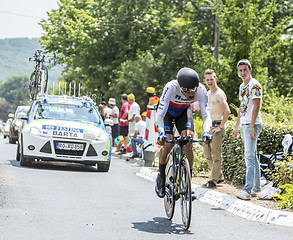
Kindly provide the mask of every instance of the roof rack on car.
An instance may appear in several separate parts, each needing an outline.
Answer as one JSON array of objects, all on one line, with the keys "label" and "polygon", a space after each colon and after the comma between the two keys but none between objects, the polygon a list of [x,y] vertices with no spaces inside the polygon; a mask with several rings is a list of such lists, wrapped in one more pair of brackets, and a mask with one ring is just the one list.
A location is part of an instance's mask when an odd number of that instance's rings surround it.
[{"label": "roof rack on car", "polygon": [[[96,94],[92,94],[91,92],[87,92],[87,95],[85,96],[81,96],[81,82],[80,84],[79,82],[77,87],[77,83],[69,83],[64,82],[64,85],[62,82],[58,82],[56,85],[56,82],[54,82],[53,81],[52,86],[51,94],[47,93],[50,91],[48,91],[49,87],[47,89],[46,93],[40,93],[38,94],[38,98],[46,98],[49,94],[52,98],[52,96],[63,96],[64,98],[69,97],[74,98],[81,99],[85,101],[90,101],[95,104],[96,104]],[[57,84],[58,84],[57,94],[55,94]],[[63,88],[61,87],[64,86]]]}]

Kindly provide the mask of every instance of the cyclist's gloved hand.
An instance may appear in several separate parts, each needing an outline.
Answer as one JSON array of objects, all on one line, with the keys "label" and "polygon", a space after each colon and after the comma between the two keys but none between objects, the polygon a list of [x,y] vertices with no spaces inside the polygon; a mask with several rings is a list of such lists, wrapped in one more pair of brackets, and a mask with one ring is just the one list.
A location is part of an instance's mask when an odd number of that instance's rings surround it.
[{"label": "cyclist's gloved hand", "polygon": [[206,131],[204,132],[203,133],[203,139],[206,144],[209,144],[212,140],[213,136]]},{"label": "cyclist's gloved hand", "polygon": [[167,137],[165,133],[166,132],[162,132],[162,134],[161,132],[157,139],[158,144],[162,145],[161,144],[166,140],[167,140]]}]

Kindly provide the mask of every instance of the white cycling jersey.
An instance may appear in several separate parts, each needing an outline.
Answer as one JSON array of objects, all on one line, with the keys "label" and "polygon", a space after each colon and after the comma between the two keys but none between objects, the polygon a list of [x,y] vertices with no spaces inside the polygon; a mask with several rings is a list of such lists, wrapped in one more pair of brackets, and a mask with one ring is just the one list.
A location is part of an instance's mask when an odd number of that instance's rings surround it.
[{"label": "white cycling jersey", "polygon": [[186,108],[191,104],[197,101],[199,101],[201,113],[203,121],[203,127],[204,131],[209,131],[211,126],[211,119],[209,115],[208,106],[208,98],[206,88],[200,82],[196,93],[193,99],[187,99],[181,90],[179,84],[177,80],[172,80],[166,84],[161,95],[156,115],[156,122],[157,128],[160,133],[164,132],[164,118],[167,112],[167,111],[175,118],[181,115]]}]

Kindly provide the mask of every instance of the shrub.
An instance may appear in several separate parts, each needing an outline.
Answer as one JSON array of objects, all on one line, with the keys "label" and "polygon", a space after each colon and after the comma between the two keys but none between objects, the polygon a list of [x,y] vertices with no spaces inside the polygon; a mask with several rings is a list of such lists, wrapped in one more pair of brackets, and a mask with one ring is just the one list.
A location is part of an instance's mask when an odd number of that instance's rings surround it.
[{"label": "shrub", "polygon": [[285,189],[282,195],[279,195],[280,200],[277,203],[277,204],[279,207],[291,210],[293,210],[293,185],[291,184],[286,184],[279,187]]},{"label": "shrub", "polygon": [[[242,184],[245,183],[245,176],[246,170],[244,158],[243,154],[244,148],[241,138],[233,139],[232,134],[235,125],[235,121],[228,121],[226,125],[226,133],[223,140],[222,153],[222,169],[224,177],[228,180],[234,183],[238,183]],[[258,151],[261,151],[265,153],[273,153],[276,151],[282,151],[282,141],[285,135],[289,134],[293,135],[293,126],[282,123],[272,123],[268,124],[263,122],[263,129],[258,140]]]},{"label": "shrub", "polygon": [[284,157],[282,160],[278,160],[274,162],[274,166],[275,166],[273,170],[268,171],[270,175],[270,179],[275,183],[278,183],[278,185],[283,185],[288,184],[293,182],[293,159],[291,156],[287,156],[286,153]]},{"label": "shrub", "polygon": [[206,172],[208,168],[208,165],[204,155],[203,149],[202,145],[198,143],[199,144],[194,144],[193,151],[194,149],[194,157],[193,174],[196,175],[198,173]]}]

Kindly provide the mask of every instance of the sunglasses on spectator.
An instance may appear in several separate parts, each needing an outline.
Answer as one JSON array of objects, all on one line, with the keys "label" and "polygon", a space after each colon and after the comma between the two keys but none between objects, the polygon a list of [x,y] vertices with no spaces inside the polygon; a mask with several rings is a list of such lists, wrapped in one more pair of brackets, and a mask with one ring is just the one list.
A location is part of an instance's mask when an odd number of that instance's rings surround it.
[{"label": "sunglasses on spectator", "polygon": [[184,88],[180,87],[180,90],[183,92],[187,93],[196,92],[198,87],[192,88],[194,89]]}]

